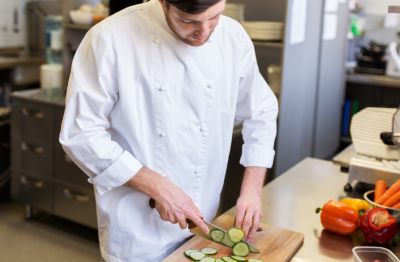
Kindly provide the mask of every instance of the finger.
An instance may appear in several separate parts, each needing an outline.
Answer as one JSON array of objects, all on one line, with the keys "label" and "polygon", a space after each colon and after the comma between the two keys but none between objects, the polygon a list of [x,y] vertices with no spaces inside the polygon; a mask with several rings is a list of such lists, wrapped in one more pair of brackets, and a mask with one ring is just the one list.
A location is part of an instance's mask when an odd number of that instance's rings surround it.
[{"label": "finger", "polygon": [[193,223],[195,223],[197,227],[198,227],[206,234],[210,233],[209,232],[209,230],[207,226],[203,220],[197,215],[194,213],[186,218],[190,219]]},{"label": "finger", "polygon": [[261,220],[262,214],[260,212],[256,212],[253,217],[253,222],[248,235],[247,240],[248,242],[252,243],[253,241],[254,236],[258,228],[260,220]]},{"label": "finger", "polygon": [[243,208],[239,205],[238,206],[236,212],[236,223],[235,227],[241,229],[242,227],[245,213],[245,209]]},{"label": "finger", "polygon": [[196,205],[192,202],[192,205],[195,212],[200,218],[204,218],[204,216],[200,211]]},{"label": "finger", "polygon": [[187,227],[187,223],[185,219],[184,220],[184,216],[181,217],[180,215],[178,218],[177,216],[177,220],[181,229],[186,229]]},{"label": "finger", "polygon": [[177,221],[174,215],[170,214],[169,217],[169,222],[173,223],[171,224],[176,224],[177,222]]},{"label": "finger", "polygon": [[243,230],[245,234],[245,238],[249,237],[248,236],[249,230],[252,224],[253,220],[253,216],[254,212],[250,210],[247,210],[246,213],[243,224],[242,229]]}]

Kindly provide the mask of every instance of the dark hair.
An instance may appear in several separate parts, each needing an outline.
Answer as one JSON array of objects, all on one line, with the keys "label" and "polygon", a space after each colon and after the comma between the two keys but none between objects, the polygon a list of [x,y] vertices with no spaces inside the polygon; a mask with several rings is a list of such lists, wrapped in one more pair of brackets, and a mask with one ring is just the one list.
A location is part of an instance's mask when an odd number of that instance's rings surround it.
[{"label": "dark hair", "polygon": [[169,9],[169,5],[173,5],[181,11],[191,14],[199,14],[204,12],[209,8],[213,6],[219,2],[225,0],[165,0],[167,8],[168,9]]}]

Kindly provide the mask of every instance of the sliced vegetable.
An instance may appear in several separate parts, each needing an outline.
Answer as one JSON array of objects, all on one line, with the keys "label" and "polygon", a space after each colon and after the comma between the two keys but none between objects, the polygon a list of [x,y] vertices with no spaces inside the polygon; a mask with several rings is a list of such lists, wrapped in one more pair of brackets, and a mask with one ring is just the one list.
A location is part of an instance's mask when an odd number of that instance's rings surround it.
[{"label": "sliced vegetable", "polygon": [[247,261],[247,259],[243,257],[237,256],[232,256],[230,257],[237,261]]},{"label": "sliced vegetable", "polygon": [[243,230],[238,228],[233,228],[235,227],[228,229],[228,236],[230,240],[234,243],[238,243],[244,238],[245,234]]},{"label": "sliced vegetable", "polygon": [[400,191],[400,179],[399,179],[390,187],[389,188],[377,201],[375,201],[376,203],[381,205],[392,196],[396,193]]},{"label": "sliced vegetable", "polygon": [[263,262],[263,261],[258,259],[252,258],[251,258],[247,261],[250,262]]},{"label": "sliced vegetable", "polygon": [[385,244],[395,237],[398,231],[398,227],[396,223],[396,219],[391,215],[388,212],[385,208],[378,207],[378,208],[371,209],[366,212],[361,219],[360,223],[360,227],[364,234],[364,237],[367,243],[371,243],[375,242],[379,244]]},{"label": "sliced vegetable", "polygon": [[197,250],[189,249],[184,252],[186,257],[191,257],[189,256],[190,254],[191,253],[196,252],[200,252]]},{"label": "sliced vegetable", "polygon": [[374,202],[375,202],[385,193],[387,186],[386,182],[384,180],[380,180],[376,183],[375,187]]},{"label": "sliced vegetable", "polygon": [[236,260],[235,260],[230,257],[222,257],[222,260],[226,262],[236,262]]},{"label": "sliced vegetable", "polygon": [[216,261],[217,262],[224,262],[221,258],[217,258]]},{"label": "sliced vegetable", "polygon": [[217,260],[214,258],[210,257],[206,257],[202,259],[201,258],[200,262],[214,262]]},{"label": "sliced vegetable", "polygon": [[206,256],[207,255],[201,252],[198,251],[190,253],[190,258],[192,258],[192,259],[197,261],[200,260]]},{"label": "sliced vegetable", "polygon": [[234,245],[232,249],[233,254],[236,256],[244,257],[248,255],[250,251],[249,248],[248,244],[245,242],[239,242]]},{"label": "sliced vegetable", "polygon": [[225,232],[219,229],[213,229],[212,231],[211,229],[210,235],[213,240],[214,241],[219,243],[220,242],[221,242],[225,235]]},{"label": "sliced vegetable", "polygon": [[201,252],[207,255],[213,255],[217,254],[217,250],[213,248],[207,247],[206,247],[202,249]]}]

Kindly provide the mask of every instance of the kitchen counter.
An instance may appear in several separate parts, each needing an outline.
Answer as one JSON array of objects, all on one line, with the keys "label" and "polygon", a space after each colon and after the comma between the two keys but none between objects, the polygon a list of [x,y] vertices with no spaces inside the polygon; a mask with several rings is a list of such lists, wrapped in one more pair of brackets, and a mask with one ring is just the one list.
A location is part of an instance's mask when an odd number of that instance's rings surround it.
[{"label": "kitchen counter", "polygon": [[60,88],[51,88],[47,89],[36,89],[20,91],[13,92],[10,96],[10,97],[14,97],[25,100],[32,101],[49,104],[58,106],[65,107],[65,100],[66,98],[64,90]]},{"label": "kitchen counter", "polygon": [[19,57],[14,57],[0,56],[0,70],[13,68],[19,66],[35,65],[39,65],[47,63],[45,59],[42,57],[34,57],[30,56],[24,57],[25,56]]},{"label": "kitchen counter", "polygon": [[[353,197],[362,198],[362,192],[371,189],[366,187],[358,192],[350,193],[343,192],[343,187],[347,183],[348,173],[340,173],[340,167],[332,162],[310,158],[306,158],[295,166],[270,183],[265,186],[262,194],[263,210],[264,215],[261,221],[263,223],[299,232],[305,235],[304,243],[290,261],[322,261],[326,262],[333,261],[354,261],[352,250],[353,246],[360,246],[365,245],[363,235],[359,227],[351,236],[343,236],[324,230],[320,222],[320,215],[315,213],[315,209],[322,206],[331,199],[336,200],[340,200],[346,197]],[[400,246],[384,246],[390,249],[398,256],[400,256]],[[236,211],[235,207],[223,214],[234,216]]]}]

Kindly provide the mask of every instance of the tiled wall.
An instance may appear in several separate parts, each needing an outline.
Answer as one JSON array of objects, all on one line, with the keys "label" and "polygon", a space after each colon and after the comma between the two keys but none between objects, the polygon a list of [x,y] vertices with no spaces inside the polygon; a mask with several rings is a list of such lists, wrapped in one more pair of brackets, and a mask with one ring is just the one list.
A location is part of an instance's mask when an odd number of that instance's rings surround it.
[{"label": "tiled wall", "polygon": [[[32,0],[0,0],[0,48],[17,47],[24,47],[28,44],[26,42],[27,36],[26,13],[26,4]],[[14,19],[14,6],[16,5],[18,6],[19,16],[19,23],[20,29],[18,33],[13,31]],[[6,26],[6,28],[2,28],[2,24]],[[43,0],[46,1],[57,1],[55,0]]]}]

